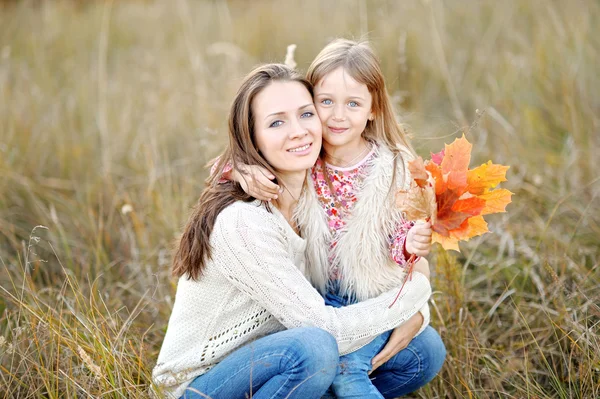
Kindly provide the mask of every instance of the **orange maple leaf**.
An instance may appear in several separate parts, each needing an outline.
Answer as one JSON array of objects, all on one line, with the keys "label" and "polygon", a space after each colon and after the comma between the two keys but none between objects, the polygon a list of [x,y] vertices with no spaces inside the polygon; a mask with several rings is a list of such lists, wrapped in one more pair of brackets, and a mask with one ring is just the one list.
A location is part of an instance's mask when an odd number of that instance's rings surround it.
[{"label": "orange maple leaf", "polygon": [[472,145],[467,141],[464,135],[462,137],[457,139],[452,143],[450,145],[446,144],[443,158],[441,164],[442,170],[444,174],[452,172],[467,172],[471,156]]},{"label": "orange maple leaf", "polygon": [[463,212],[468,214],[472,216],[476,216],[480,214],[486,205],[486,200],[478,197],[469,197],[471,198],[461,199],[459,198],[452,206],[451,210],[455,212]]},{"label": "orange maple leaf", "polygon": [[435,189],[436,195],[440,195],[442,193],[447,189],[447,184],[445,180],[440,167],[434,163],[430,161],[425,167],[427,171],[431,174],[435,182]]},{"label": "orange maple leaf", "polygon": [[455,204],[459,199],[459,195],[453,190],[448,189],[437,197],[438,210],[437,215],[437,222],[432,227],[433,231],[445,236],[449,236],[449,231],[458,228],[470,215],[464,212],[456,211],[452,209]]}]

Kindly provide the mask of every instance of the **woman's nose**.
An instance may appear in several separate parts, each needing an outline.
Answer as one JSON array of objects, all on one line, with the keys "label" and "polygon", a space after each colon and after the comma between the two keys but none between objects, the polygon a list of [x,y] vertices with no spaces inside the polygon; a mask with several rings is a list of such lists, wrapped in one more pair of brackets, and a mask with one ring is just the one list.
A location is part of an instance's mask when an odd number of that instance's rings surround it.
[{"label": "woman's nose", "polygon": [[291,138],[300,138],[305,136],[308,134],[308,130],[299,120],[295,120],[295,121],[296,122],[292,123],[291,130],[289,136]]}]

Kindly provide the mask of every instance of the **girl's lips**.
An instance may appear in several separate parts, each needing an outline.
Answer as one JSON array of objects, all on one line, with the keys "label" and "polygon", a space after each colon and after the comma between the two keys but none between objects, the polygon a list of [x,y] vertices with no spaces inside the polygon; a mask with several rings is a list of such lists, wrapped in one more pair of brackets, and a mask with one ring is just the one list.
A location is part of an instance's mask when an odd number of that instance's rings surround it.
[{"label": "girl's lips", "polygon": [[333,133],[337,133],[337,134],[345,132],[349,128],[336,128],[329,126],[328,125],[328,129]]}]

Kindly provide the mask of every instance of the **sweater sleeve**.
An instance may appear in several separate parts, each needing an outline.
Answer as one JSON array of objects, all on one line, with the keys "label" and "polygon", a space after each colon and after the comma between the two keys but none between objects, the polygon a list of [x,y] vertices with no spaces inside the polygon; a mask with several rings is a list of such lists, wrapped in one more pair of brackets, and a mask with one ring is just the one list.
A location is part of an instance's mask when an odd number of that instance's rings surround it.
[{"label": "sweater sleeve", "polygon": [[339,350],[342,355],[356,350],[368,343],[376,336],[405,322],[425,305],[431,293],[431,288],[428,279],[419,273],[415,273],[411,281],[407,282],[398,301],[389,309],[398,290],[394,289],[375,298],[342,308],[326,307],[324,300],[293,262],[288,251],[290,237],[285,234],[285,227],[277,216],[267,213],[263,208],[225,209],[218,218],[211,238],[213,247],[212,259],[231,283],[262,306],[287,328],[313,326],[326,330],[334,336],[338,343]]}]

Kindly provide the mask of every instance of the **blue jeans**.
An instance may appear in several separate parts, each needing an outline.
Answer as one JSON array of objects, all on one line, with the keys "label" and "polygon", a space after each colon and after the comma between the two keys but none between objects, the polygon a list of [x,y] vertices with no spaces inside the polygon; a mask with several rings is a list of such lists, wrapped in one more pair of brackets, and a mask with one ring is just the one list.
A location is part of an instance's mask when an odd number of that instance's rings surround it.
[{"label": "blue jeans", "polygon": [[194,379],[181,398],[190,399],[202,398],[221,399],[244,399],[250,397],[257,399],[285,398],[292,399],[320,398],[331,384],[335,376],[339,355],[336,341],[331,334],[317,328],[310,327],[291,329],[269,335],[257,340],[234,351],[206,373]]},{"label": "blue jeans", "polygon": [[[445,347],[439,335],[432,327],[428,326],[425,330],[411,341],[408,346],[382,365],[370,375],[368,373],[372,367],[371,361],[385,346],[390,336],[392,331],[388,331],[380,335],[367,345],[356,351],[340,357],[338,369],[331,388],[327,393],[326,397],[335,397],[339,399],[362,398],[395,398],[412,392],[425,385],[435,377],[443,365],[446,353]],[[345,297],[341,297],[328,292],[324,299],[327,305],[338,307],[350,305],[353,301]]]}]

